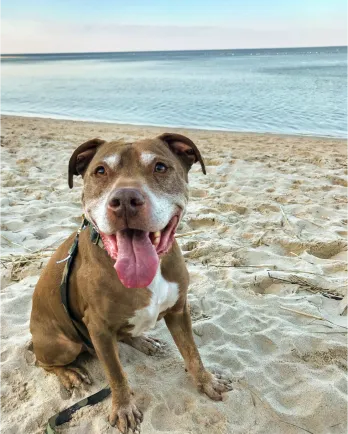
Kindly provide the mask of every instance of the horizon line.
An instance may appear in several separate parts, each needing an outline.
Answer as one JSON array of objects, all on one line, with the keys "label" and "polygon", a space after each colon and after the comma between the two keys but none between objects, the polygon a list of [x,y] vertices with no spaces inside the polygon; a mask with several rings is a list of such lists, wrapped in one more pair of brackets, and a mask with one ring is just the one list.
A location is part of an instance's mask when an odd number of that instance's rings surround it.
[{"label": "horizon line", "polygon": [[106,51],[89,51],[55,52],[47,52],[25,53],[0,53],[0,57],[7,56],[23,56],[46,55],[59,55],[70,54],[74,55],[83,54],[115,54],[138,53],[151,53],[174,52],[192,52],[215,51],[232,51],[255,50],[287,50],[301,48],[348,48],[348,45],[320,45],[316,46],[303,46],[281,47],[266,47],[244,48],[231,48],[197,49],[186,49],[164,50],[148,50]]}]

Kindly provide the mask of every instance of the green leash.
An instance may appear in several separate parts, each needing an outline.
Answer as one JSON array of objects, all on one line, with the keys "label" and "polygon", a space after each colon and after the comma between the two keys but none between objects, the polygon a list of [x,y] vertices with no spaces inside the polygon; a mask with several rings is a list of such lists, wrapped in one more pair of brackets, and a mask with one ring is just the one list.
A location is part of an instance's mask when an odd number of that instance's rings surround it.
[{"label": "green leash", "polygon": [[102,401],[111,394],[111,390],[109,387],[105,387],[96,393],[88,397],[81,400],[70,407],[56,414],[49,419],[45,432],[45,434],[56,434],[55,428],[71,420],[74,413],[80,409],[86,406],[90,405],[94,405]]}]

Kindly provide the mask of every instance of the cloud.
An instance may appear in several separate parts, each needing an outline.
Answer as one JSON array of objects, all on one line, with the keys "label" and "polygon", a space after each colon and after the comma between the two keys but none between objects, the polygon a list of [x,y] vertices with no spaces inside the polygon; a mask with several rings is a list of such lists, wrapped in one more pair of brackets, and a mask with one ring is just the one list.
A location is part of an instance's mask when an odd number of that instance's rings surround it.
[{"label": "cloud", "polygon": [[311,22],[259,22],[237,23],[228,27],[208,26],[198,26],[120,25],[116,23],[83,23],[25,20],[2,20],[1,32],[2,53],[80,52],[107,51],[177,50],[210,49],[280,47],[346,45],[347,41],[347,34],[345,20],[340,23],[336,21],[332,25],[315,21]]}]

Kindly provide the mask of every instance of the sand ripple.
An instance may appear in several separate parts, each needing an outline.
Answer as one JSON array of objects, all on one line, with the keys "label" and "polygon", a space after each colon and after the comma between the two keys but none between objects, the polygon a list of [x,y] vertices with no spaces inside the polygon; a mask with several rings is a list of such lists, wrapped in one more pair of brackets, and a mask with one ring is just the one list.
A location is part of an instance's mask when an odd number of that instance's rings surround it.
[{"label": "sand ripple", "polygon": [[[346,318],[338,314],[339,302],[307,290],[302,285],[283,281],[294,275],[311,279],[311,283],[345,295],[347,281],[345,188],[347,184],[343,142],[333,140],[195,131],[187,134],[197,140],[206,158],[208,175],[204,177],[195,166],[190,177],[191,202],[180,232],[203,230],[189,238],[179,239],[191,275],[190,300],[195,338],[206,366],[231,377],[234,388],[221,403],[213,403],[197,392],[184,370],[182,361],[162,321],[152,335],[168,342],[167,349],[159,356],[149,357],[121,344],[121,358],[137,397],[139,405],[146,412],[142,432],[182,434],[234,433],[339,434],[346,432],[346,329]],[[80,219],[79,188],[68,190],[66,176],[68,159],[74,147],[90,137],[99,136],[105,139],[124,136],[128,139],[159,134],[159,129],[5,117],[3,121],[2,176],[3,187],[2,210],[2,234],[13,243],[2,241],[3,254],[18,253],[58,245],[78,224]],[[16,275],[18,282],[11,280],[11,268],[3,269],[1,350],[3,425],[7,433],[41,433],[48,417],[104,385],[104,376],[98,361],[92,357],[81,360],[95,381],[88,391],[76,391],[71,398],[62,391],[55,377],[37,368],[30,348],[29,319],[32,292],[45,259],[34,263],[23,263]],[[60,429],[62,433],[111,433],[107,420],[109,400],[77,413],[72,421]],[[329,322],[298,315],[286,309],[297,310],[329,319]]]}]

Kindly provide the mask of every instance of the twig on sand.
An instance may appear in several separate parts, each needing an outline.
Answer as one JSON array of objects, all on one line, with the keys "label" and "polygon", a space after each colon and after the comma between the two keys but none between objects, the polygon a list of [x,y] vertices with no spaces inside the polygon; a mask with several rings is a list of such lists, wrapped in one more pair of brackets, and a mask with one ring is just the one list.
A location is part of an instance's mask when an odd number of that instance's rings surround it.
[{"label": "twig on sand", "polygon": [[[290,254],[295,256],[299,259],[304,261],[312,265],[315,265],[315,263],[311,262],[308,260],[302,257],[301,257],[297,254],[293,252],[290,252]],[[305,253],[307,253],[306,249],[304,252]]]},{"label": "twig on sand", "polygon": [[329,334],[347,334],[347,331],[311,331],[311,333],[326,334],[326,335]]},{"label": "twig on sand", "polygon": [[300,311],[288,308],[283,306],[279,306],[281,309],[295,313],[301,315],[311,318],[319,320],[328,322],[334,326],[343,328],[346,330],[348,330],[348,328],[339,324],[337,324],[327,319],[328,318],[321,317],[307,313],[307,312]]},{"label": "twig on sand", "polygon": [[[247,389],[248,389],[252,396],[253,397],[254,396],[262,403],[266,410],[273,413],[276,416],[280,423],[284,423],[284,424],[292,426],[302,430],[310,434],[314,434],[314,432],[307,430],[307,429],[287,421],[283,420],[275,410],[266,402],[263,399],[244,381],[239,380],[238,383],[245,387]],[[252,397],[253,401],[254,403],[254,399]]]},{"label": "twig on sand", "polygon": [[[319,292],[325,296],[325,297],[337,300],[342,300],[343,296],[340,292],[334,289],[324,288],[315,284],[306,278],[292,274],[289,275],[289,279],[280,278],[270,274],[270,271],[275,271],[289,273],[308,274],[323,277],[321,273],[310,272],[306,271],[290,269],[280,269],[275,265],[266,264],[250,265],[240,265],[218,264],[214,264],[208,263],[209,266],[220,268],[235,268],[239,269],[248,268],[266,268],[269,278],[292,284],[297,284],[303,287],[307,290],[313,293],[317,293]],[[344,285],[337,287],[337,288],[346,287]]]},{"label": "twig on sand", "polygon": [[[275,267],[276,271],[287,272],[297,273],[304,274],[309,274],[323,277],[324,276],[320,273],[310,272],[301,270],[289,269],[280,269],[276,268]],[[276,279],[276,277],[269,275],[269,277]],[[285,280],[283,279],[277,279],[280,280]],[[292,281],[291,283],[293,283]]]},{"label": "twig on sand", "polygon": [[338,309],[339,315],[343,315],[346,311],[347,313],[348,299],[347,294],[346,294],[339,304],[339,311]]},{"label": "twig on sand", "polygon": [[[320,293],[327,297],[333,299],[340,300],[344,297],[337,290],[323,287],[318,285],[318,284],[313,282],[309,279],[301,276],[290,274],[288,279],[280,278],[272,275],[268,272],[269,277],[273,279],[285,282],[292,284],[297,284],[303,287],[313,293]],[[344,287],[346,286],[341,286]]]},{"label": "twig on sand", "polygon": [[185,233],[180,234],[176,234],[175,237],[175,238],[179,238],[193,235],[198,234],[204,232],[203,230],[196,230],[198,231],[193,231]]},{"label": "twig on sand", "polygon": [[281,211],[283,218],[286,224],[292,229],[293,229],[293,228],[287,217],[283,208],[281,204],[279,204],[279,207]]},{"label": "twig on sand", "polygon": [[265,236],[270,230],[271,229],[267,229],[267,230],[263,232],[263,233],[257,240],[257,241],[252,244],[255,246],[261,246],[263,243],[263,239]]},{"label": "twig on sand", "polygon": [[[266,268],[266,271],[274,271],[299,273],[316,275],[319,276],[324,276],[320,273],[310,272],[306,271],[290,269],[281,269],[279,268],[275,265],[270,264],[248,265],[239,265],[217,264],[213,264],[209,263],[208,265],[211,266],[225,268]],[[272,278],[273,277],[269,275],[269,277],[271,277]],[[283,279],[279,279],[277,280],[281,280]]]},{"label": "twig on sand", "polygon": [[1,236],[7,243],[21,247],[26,250],[32,253],[35,252],[29,248],[26,247],[21,244],[17,243],[12,241],[2,234],[1,235]]},{"label": "twig on sand", "polygon": [[294,234],[298,240],[302,241],[298,233],[290,222],[281,204],[279,204],[280,209],[283,217],[284,222],[285,222]]},{"label": "twig on sand", "polygon": [[296,310],[288,308],[281,306],[280,307],[281,309],[295,313],[301,315],[312,318],[320,320],[327,320],[323,317],[322,317],[310,314],[309,313]]},{"label": "twig on sand", "polygon": [[276,266],[267,264],[253,265],[236,265],[218,264],[210,264],[210,263],[207,265],[211,266],[225,268],[267,268],[276,269]]}]

